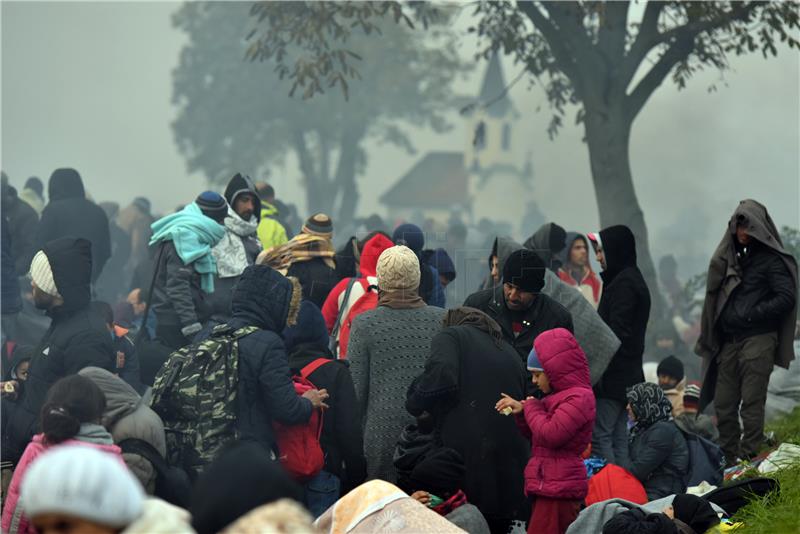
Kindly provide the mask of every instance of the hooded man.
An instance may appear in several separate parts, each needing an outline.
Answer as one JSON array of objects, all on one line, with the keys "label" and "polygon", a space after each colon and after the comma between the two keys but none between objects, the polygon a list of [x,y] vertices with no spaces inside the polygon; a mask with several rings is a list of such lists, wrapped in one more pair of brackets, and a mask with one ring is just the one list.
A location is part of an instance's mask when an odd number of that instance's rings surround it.
[{"label": "hooded man", "polygon": [[94,366],[113,371],[115,364],[115,356],[111,338],[101,318],[90,310],[90,293],[92,266],[91,243],[85,239],[61,238],[48,243],[34,256],[30,271],[34,300],[37,308],[45,311],[52,319],[50,327],[35,350],[30,366],[22,400],[4,424],[6,428],[3,451],[4,459],[17,460],[35,431],[40,410],[49,387],[59,379],[77,372],[84,367]]},{"label": "hooded man", "polygon": [[7,222],[10,241],[10,250],[14,260],[14,269],[17,276],[24,276],[27,272],[32,257],[35,251],[35,239],[39,218],[35,210],[29,205],[18,197],[16,189],[9,185],[5,179],[2,184],[2,216]]},{"label": "hooded man", "polygon": [[70,168],[61,168],[54,171],[49,180],[49,203],[43,211],[36,236],[36,245],[40,248],[47,242],[66,236],[84,238],[91,242],[92,260],[92,283],[96,282],[111,254],[111,242],[108,218],[101,208],[86,198],[83,182],[78,172]]},{"label": "hooded man", "polygon": [[230,299],[233,287],[246,267],[253,264],[261,249],[261,244],[256,236],[260,213],[260,201],[251,178],[237,172],[227,185],[224,196],[228,204],[228,214],[224,220],[225,234],[223,238],[212,250],[217,266],[217,275],[214,292],[210,300],[215,318],[224,323],[230,315]]},{"label": "hooded man", "polygon": [[499,236],[495,238],[488,260],[490,273],[481,286],[480,290],[493,289],[502,284],[502,275],[504,265],[511,253],[524,247],[509,237]]},{"label": "hooded man", "polygon": [[[701,325],[701,334],[694,351],[706,360],[707,372],[701,397],[701,412],[713,397],[717,416],[721,448],[732,465],[740,457],[749,459],[757,454],[764,440],[763,432],[768,381],[774,364],[786,368],[794,358],[793,341],[797,310],[798,270],[796,260],[784,248],[777,229],[765,207],[756,201],[747,199],[740,203],[730,220],[723,239],[711,259]],[[743,423],[743,437],[739,422],[740,415]]]},{"label": "hooded man", "polygon": [[175,350],[188,344],[211,316],[211,310],[205,296],[213,293],[217,268],[212,249],[225,235],[223,223],[228,214],[228,205],[220,195],[214,192],[206,191],[198,196],[196,200],[180,211],[156,221],[152,226],[153,234],[150,246],[158,246],[155,265],[156,273],[152,296],[148,296],[157,320],[156,337],[165,345]]},{"label": "hooded man", "polygon": [[151,261],[148,248],[151,235],[151,225],[154,221],[151,211],[151,204],[149,200],[143,197],[136,197],[132,203],[120,211],[117,217],[117,225],[130,236],[131,244],[131,249],[129,261],[127,268],[131,274],[144,262]]},{"label": "hooded man", "polygon": [[522,362],[526,362],[534,340],[540,333],[556,328],[565,328],[572,333],[573,327],[572,318],[568,310],[542,292],[545,284],[545,264],[535,252],[525,249],[520,249],[511,253],[503,266],[502,285],[474,293],[465,300],[464,306],[480,309],[500,325],[504,339],[516,349]]},{"label": "hooded man", "polygon": [[559,278],[565,283],[578,289],[587,300],[596,310],[599,304],[602,288],[600,280],[591,268],[589,260],[589,247],[587,238],[579,233],[569,232],[566,238],[567,245],[559,257],[561,265],[557,272]]},{"label": "hooded man", "polygon": [[637,265],[636,247],[634,235],[627,226],[613,226],[603,230],[598,234],[592,233],[588,236],[596,252],[598,261],[603,269],[601,276],[604,288],[598,309],[599,314],[621,342],[621,346],[612,359],[599,383],[594,386],[597,402],[597,413],[592,443],[593,451],[611,463],[621,465],[628,455],[627,411],[626,389],[645,380],[642,368],[646,329],[650,311],[650,291]]},{"label": "hooded man", "polygon": [[562,263],[558,255],[566,248],[566,231],[562,227],[555,223],[547,223],[538,229],[524,244],[525,248],[535,251],[545,263],[547,268],[557,274]]},{"label": "hooded man", "polygon": [[42,181],[37,176],[32,176],[27,179],[22,190],[19,195],[20,199],[24,201],[32,207],[36,212],[38,217],[40,216],[44,208],[43,185]]},{"label": "hooded man", "polygon": [[393,234],[392,239],[395,245],[400,245],[407,246],[416,254],[419,261],[421,278],[420,279],[419,294],[425,303],[431,306],[436,306],[442,308],[446,308],[446,297],[439,277],[439,273],[437,269],[423,260],[422,254],[425,243],[425,234],[419,227],[413,224],[407,223],[401,225],[396,228]]},{"label": "hooded man", "polygon": [[105,301],[115,302],[126,294],[129,277],[126,268],[129,264],[131,249],[131,239],[128,233],[121,229],[117,224],[116,219],[119,213],[119,205],[115,202],[101,202],[99,205],[108,218],[112,250],[111,256],[102,275],[98,280],[96,286],[97,292]]}]

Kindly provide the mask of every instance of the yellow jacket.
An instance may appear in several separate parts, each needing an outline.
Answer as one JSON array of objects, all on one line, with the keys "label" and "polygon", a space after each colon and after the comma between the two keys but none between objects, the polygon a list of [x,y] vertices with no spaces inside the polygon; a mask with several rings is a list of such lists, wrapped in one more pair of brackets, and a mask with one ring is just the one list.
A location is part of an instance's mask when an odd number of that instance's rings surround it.
[{"label": "yellow jacket", "polygon": [[257,235],[265,251],[274,247],[282,245],[288,242],[286,231],[282,224],[277,220],[278,210],[268,202],[261,201],[261,210],[260,221],[257,230]]}]

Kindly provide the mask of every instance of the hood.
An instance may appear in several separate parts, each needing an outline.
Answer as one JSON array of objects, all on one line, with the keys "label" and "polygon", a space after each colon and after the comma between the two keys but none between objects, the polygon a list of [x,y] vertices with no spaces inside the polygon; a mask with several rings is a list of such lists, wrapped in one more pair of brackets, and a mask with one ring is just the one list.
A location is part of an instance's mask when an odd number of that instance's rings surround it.
[{"label": "hood", "polygon": [[788,255],[788,252],[784,248],[777,228],[767,211],[766,207],[754,200],[747,199],[740,202],[729,222],[728,231],[734,244],[737,225],[740,221],[747,225],[747,231],[750,236],[760,242],[761,244],[771,248],[781,254]]},{"label": "hood", "polygon": [[424,233],[417,225],[406,223],[397,227],[394,232],[392,238],[395,245],[405,245],[415,253],[418,257],[424,248],[425,240]]},{"label": "hood", "polygon": [[261,211],[259,208],[261,201],[254,184],[249,176],[243,175],[237,172],[229,182],[224,192],[224,196],[229,205],[232,209],[238,196],[244,194],[248,194],[253,196],[255,200],[254,205],[256,207],[254,214],[260,221]]},{"label": "hood", "polygon": [[582,239],[586,245],[587,251],[591,251],[588,238],[582,234],[575,232],[567,232],[565,241],[566,245],[562,251],[555,256],[561,262],[562,266],[568,264],[570,252],[574,244],[578,239]]},{"label": "hood", "polygon": [[64,300],[64,304],[61,309],[67,311],[77,310],[85,307],[89,304],[91,291],[92,257],[91,243],[87,239],[64,237],[49,242],[42,248],[50,264],[57,289]]},{"label": "hood", "polygon": [[562,252],[566,246],[566,231],[560,226],[555,223],[547,223],[541,227],[529,238],[524,243],[524,247],[534,251],[545,261],[549,268],[553,268],[552,264],[558,253]]},{"label": "hood", "polygon": [[534,340],[534,348],[554,392],[562,391],[569,388],[580,387],[591,389],[590,373],[586,356],[574,336],[567,330],[563,328],[558,328],[543,332]]},{"label": "hood", "polygon": [[71,198],[85,198],[85,189],[81,177],[77,171],[71,168],[59,168],[54,171],[50,178],[48,186],[48,193],[50,202]]},{"label": "hood", "polygon": [[637,266],[636,245],[634,236],[628,226],[618,225],[609,227],[601,231],[600,235],[604,257],[605,257],[606,267],[604,271],[604,279],[609,281],[625,268]]},{"label": "hood", "polygon": [[128,384],[122,379],[107,370],[96,367],[86,367],[77,373],[93,381],[105,395],[106,403],[106,408],[103,414],[103,425],[109,430],[121,419],[137,410],[142,401],[140,395]]},{"label": "hood", "polygon": [[324,318],[319,308],[312,302],[304,299],[301,303],[296,324],[288,327],[283,330],[284,344],[288,353],[293,351],[297,346],[307,344],[312,344],[316,346],[327,347],[329,342],[329,337]]},{"label": "hood", "polygon": [[35,350],[35,347],[27,345],[16,345],[13,350],[10,363],[9,363],[4,380],[15,380],[15,372],[17,367],[22,363],[26,361],[31,361]]},{"label": "hood", "polygon": [[377,234],[366,242],[361,253],[359,267],[360,271],[363,276],[376,276],[376,269],[379,257],[387,249],[395,245],[391,240],[382,234]]},{"label": "hood", "polygon": [[235,287],[232,297],[231,305],[232,309],[232,318],[240,320],[246,324],[279,334],[284,330],[288,323],[294,324],[300,307],[302,295],[302,288],[295,278],[284,276],[267,265],[251,265],[245,269]]},{"label": "hood", "polygon": [[489,257],[489,266],[491,270],[491,258],[496,255],[498,258],[498,270],[501,274],[505,264],[509,256],[515,251],[524,248],[523,246],[509,237],[499,236],[495,240],[492,249],[492,251]]}]

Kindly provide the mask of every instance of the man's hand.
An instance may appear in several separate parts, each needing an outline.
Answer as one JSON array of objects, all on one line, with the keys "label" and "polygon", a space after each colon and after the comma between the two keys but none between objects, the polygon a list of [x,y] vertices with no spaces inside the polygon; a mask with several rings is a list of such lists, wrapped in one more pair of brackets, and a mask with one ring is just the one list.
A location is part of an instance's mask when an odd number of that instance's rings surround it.
[{"label": "man's hand", "polygon": [[521,413],[523,410],[523,404],[504,393],[502,393],[501,399],[497,402],[495,407],[498,412],[504,415],[517,414]]},{"label": "man's hand", "polygon": [[313,389],[306,392],[301,396],[311,401],[312,405],[314,409],[326,409],[330,407],[323,401],[328,400],[329,395],[326,389],[322,389],[318,390]]},{"label": "man's hand", "polygon": [[430,502],[431,498],[429,493],[424,491],[417,491],[411,495],[411,498],[417,501],[426,506],[428,506]]}]

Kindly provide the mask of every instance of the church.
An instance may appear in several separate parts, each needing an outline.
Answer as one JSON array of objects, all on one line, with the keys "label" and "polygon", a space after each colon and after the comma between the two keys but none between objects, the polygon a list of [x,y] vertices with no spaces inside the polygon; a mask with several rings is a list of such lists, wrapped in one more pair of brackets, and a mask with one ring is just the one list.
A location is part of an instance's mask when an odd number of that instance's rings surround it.
[{"label": "church", "polygon": [[498,55],[494,53],[488,64],[477,101],[464,115],[465,147],[464,152],[448,151],[432,151],[424,154],[414,166],[380,197],[380,202],[386,206],[390,219],[416,219],[421,215],[444,223],[456,213],[463,222],[476,224],[483,218],[507,223],[517,231],[533,197],[532,189],[533,175],[529,148],[519,134],[520,115],[508,95],[501,63]]}]

